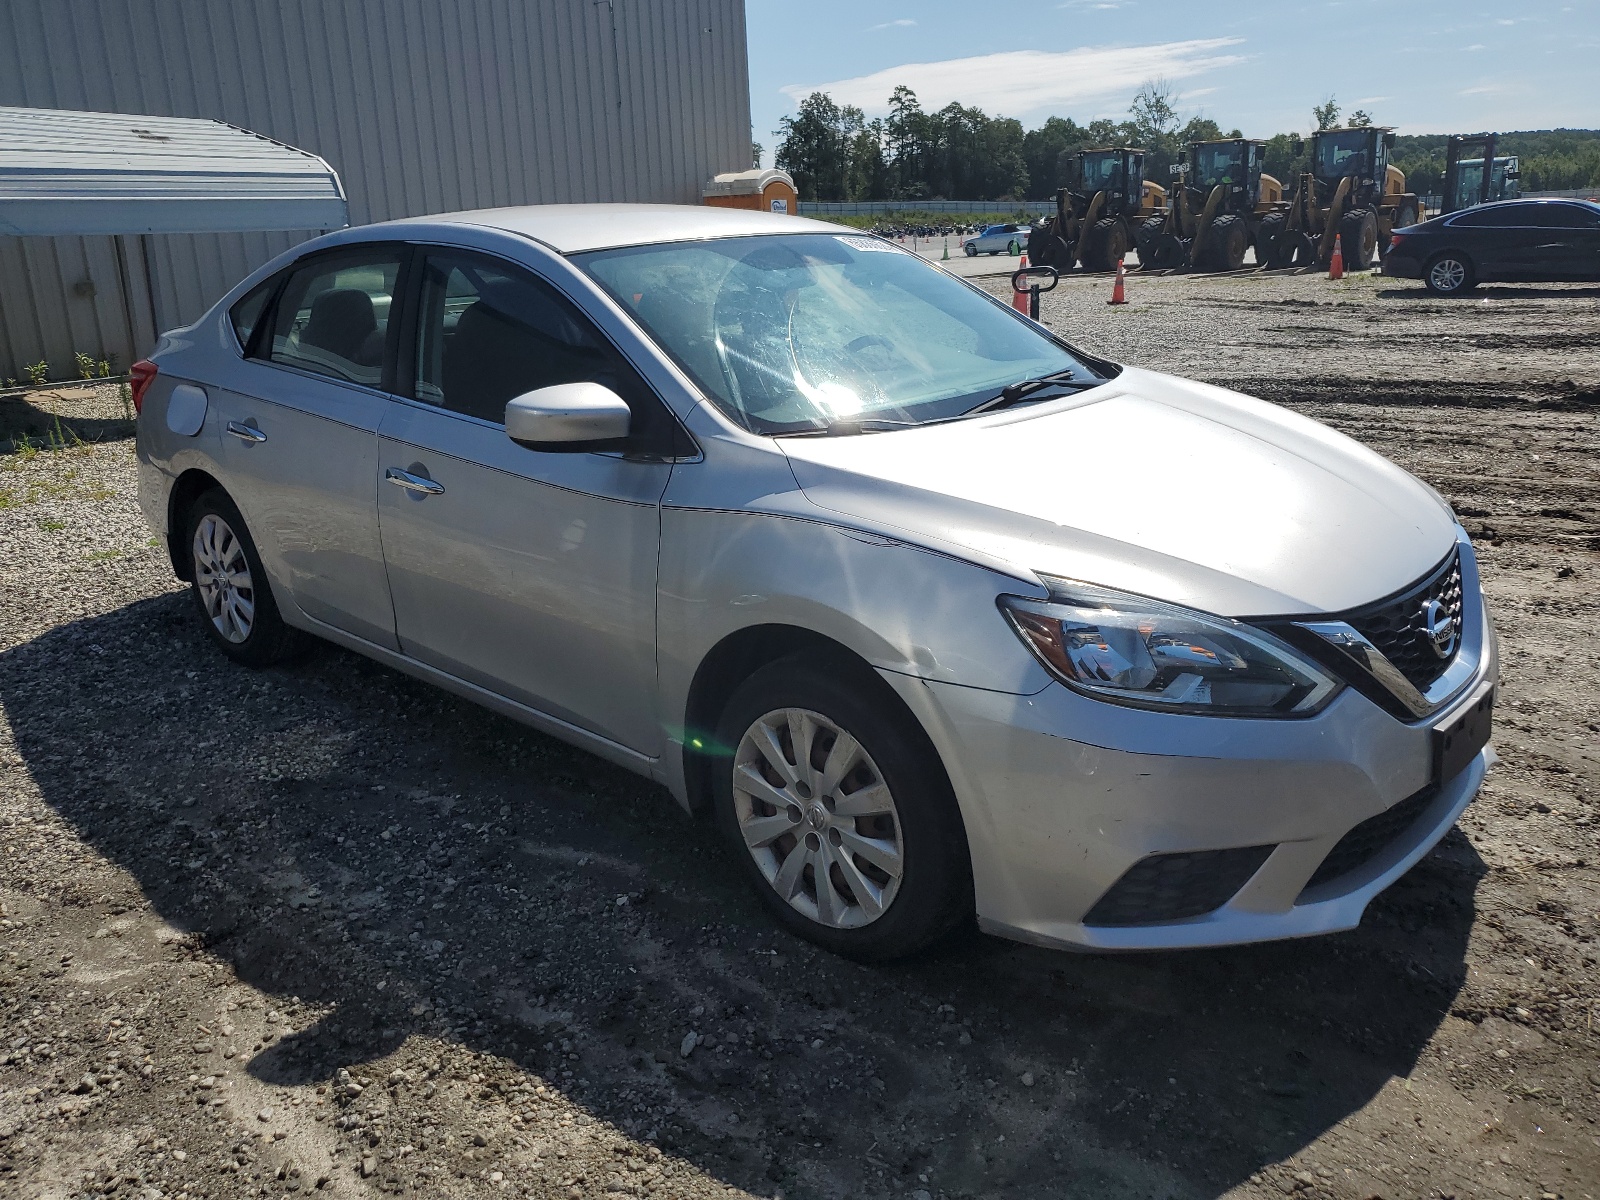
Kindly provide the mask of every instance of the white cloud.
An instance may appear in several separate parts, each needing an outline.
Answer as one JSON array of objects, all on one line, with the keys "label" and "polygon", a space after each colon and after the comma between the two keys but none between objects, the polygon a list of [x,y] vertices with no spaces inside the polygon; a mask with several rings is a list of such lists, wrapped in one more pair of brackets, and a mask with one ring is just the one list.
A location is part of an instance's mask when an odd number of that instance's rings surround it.
[{"label": "white cloud", "polygon": [[1060,9],[1084,11],[1085,10],[1094,11],[1115,10],[1130,6],[1135,0],[1068,0],[1055,6]]},{"label": "white cloud", "polygon": [[1385,95],[1379,95],[1370,97],[1360,98],[1354,101],[1354,104],[1359,105],[1374,104],[1390,100],[1393,97]]},{"label": "white cloud", "polygon": [[917,25],[917,20],[902,18],[881,23],[868,28],[868,33],[891,28],[906,27],[911,27]]},{"label": "white cloud", "polygon": [[855,105],[869,114],[886,113],[890,94],[901,83],[916,92],[925,109],[938,109],[954,101],[1013,116],[1094,101],[1121,93],[1129,94],[1148,78],[1159,77],[1174,81],[1246,61],[1246,56],[1223,51],[1243,43],[1243,38],[1218,38],[1126,47],[1085,47],[1063,52],[1011,51],[929,63],[911,63],[852,78],[816,84],[790,84],[778,90],[796,103],[814,92],[827,92],[837,104]]},{"label": "white cloud", "polygon": [[1464,50],[1468,52],[1474,52],[1483,50],[1487,47],[1481,43],[1476,43],[1464,47]]}]

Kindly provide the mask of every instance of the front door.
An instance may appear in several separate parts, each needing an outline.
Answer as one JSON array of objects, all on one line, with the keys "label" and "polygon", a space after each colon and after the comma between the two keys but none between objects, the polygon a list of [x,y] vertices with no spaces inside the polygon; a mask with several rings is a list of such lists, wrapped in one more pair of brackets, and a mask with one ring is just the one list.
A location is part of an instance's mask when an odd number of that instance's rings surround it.
[{"label": "front door", "polygon": [[1543,270],[1546,277],[1559,280],[1600,281],[1600,206],[1565,202],[1547,203],[1538,206],[1541,211]]},{"label": "front door", "polygon": [[545,452],[526,449],[507,438],[503,422],[506,401],[538,387],[581,380],[605,383],[633,405],[636,430],[668,414],[647,409],[660,404],[587,318],[549,285],[517,267],[484,256],[441,251],[427,253],[420,273],[411,399],[394,402],[380,430],[378,510],[400,645],[412,657],[650,756],[660,755],[662,735],[656,710],[654,623],[659,507],[672,465],[617,453]]},{"label": "front door", "polygon": [[392,403],[383,388],[391,308],[406,247],[370,246],[316,256],[293,271],[280,292],[271,326],[251,339],[253,354],[238,372],[239,390],[212,393],[220,417],[222,481],[248,522],[270,575],[286,586],[295,605],[314,619],[393,650],[397,645],[375,506],[378,426]]}]

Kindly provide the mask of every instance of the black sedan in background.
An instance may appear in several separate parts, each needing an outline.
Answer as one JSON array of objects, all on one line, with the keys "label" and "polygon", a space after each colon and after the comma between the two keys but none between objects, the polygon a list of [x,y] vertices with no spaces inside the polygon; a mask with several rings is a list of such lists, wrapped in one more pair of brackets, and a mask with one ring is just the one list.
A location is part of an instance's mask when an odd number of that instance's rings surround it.
[{"label": "black sedan in background", "polygon": [[1479,205],[1394,231],[1382,268],[1385,275],[1423,280],[1429,290],[1438,295],[1460,294],[1483,282],[1600,281],[1600,202],[1572,199],[1524,199]]}]

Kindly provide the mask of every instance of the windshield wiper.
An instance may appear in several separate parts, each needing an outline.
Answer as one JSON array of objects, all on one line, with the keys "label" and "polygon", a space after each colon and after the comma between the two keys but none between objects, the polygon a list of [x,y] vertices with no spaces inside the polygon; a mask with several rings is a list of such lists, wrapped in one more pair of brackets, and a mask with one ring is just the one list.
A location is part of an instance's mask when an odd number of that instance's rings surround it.
[{"label": "windshield wiper", "polygon": [[961,415],[968,416],[1008,406],[1017,402],[1042,389],[1049,387],[1064,387],[1078,389],[1097,386],[1104,381],[1098,378],[1076,379],[1072,369],[1067,369],[1044,376],[1023,380],[1007,385],[996,395],[967,410]]},{"label": "windshield wiper", "polygon": [[897,421],[873,418],[855,420],[837,420],[821,426],[777,433],[773,437],[806,437],[850,435],[856,433],[882,432],[916,427],[930,422]]}]

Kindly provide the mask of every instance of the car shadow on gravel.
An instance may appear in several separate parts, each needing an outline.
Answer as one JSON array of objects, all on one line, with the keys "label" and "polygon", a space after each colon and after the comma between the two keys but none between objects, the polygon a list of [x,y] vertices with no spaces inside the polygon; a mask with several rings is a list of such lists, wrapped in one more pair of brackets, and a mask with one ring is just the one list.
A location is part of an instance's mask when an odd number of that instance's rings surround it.
[{"label": "car shadow on gravel", "polygon": [[[499,1057],[559,1088],[599,1119],[759,1194],[810,1197],[936,1195],[1213,1196],[1302,1148],[1411,1068],[1460,990],[1481,862],[1458,832],[1373,906],[1361,930],[1311,941],[1217,951],[1102,958],[1053,953],[967,933],[933,956],[872,969],[827,956],[773,929],[703,824],[685,819],[661,789],[399,674],[330,648],[293,667],[252,674],[221,659],[196,629],[186,596],[174,593],[56,629],[0,655],[0,695],[32,780],[88,845],[125,870],[162,919],[189,933],[177,952],[210,956],[305,1019],[291,1036],[238,1047],[255,1077],[279,1085],[318,1083],[377,1059],[417,1074],[451,1069],[419,1034]],[[485,1085],[456,1118],[486,1128],[520,1102],[502,1081]],[[213,987],[173,968],[162,980],[200,1021],[218,1004]],[[407,1137],[398,1105],[388,1137]]]}]

